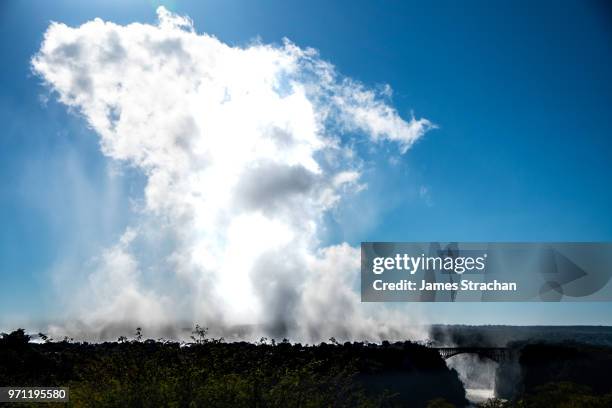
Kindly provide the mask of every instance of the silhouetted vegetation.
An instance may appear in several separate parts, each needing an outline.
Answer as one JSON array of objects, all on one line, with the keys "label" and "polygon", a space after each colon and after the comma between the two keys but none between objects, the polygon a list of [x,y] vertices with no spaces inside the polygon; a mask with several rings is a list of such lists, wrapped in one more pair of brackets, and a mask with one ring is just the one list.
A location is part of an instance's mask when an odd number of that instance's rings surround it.
[{"label": "silhouetted vegetation", "polygon": [[314,346],[262,340],[256,344],[244,342],[226,343],[221,339],[209,339],[205,328],[196,326],[191,343],[145,340],[141,329],[137,329],[132,340],[122,337],[118,342],[94,344],[65,341],[33,344],[23,330],[3,335],[0,342],[0,386],[69,386],[72,406],[205,407],[393,407],[397,406],[424,407],[437,399],[446,401],[454,406],[463,406],[467,403],[464,390],[454,370],[449,370],[436,351],[415,343],[405,342],[379,345],[362,343],[324,343]]},{"label": "silhouetted vegetation", "polygon": [[588,387],[568,382],[560,382],[558,383],[550,383],[536,387],[530,392],[510,401],[504,401],[497,399],[492,399],[480,405],[481,408],[589,408],[608,408],[612,407],[612,393],[604,394],[599,394],[595,393]]},{"label": "silhouetted vegetation", "polygon": [[[258,344],[243,342],[227,343],[220,339],[210,339],[206,328],[195,326],[189,343],[146,339],[142,329],[137,328],[129,339],[123,335],[117,341],[97,344],[76,343],[67,338],[57,342],[40,332],[37,337],[40,342],[36,344],[22,329],[0,336],[0,386],[66,386],[70,388],[70,406],[213,407],[417,407],[442,408],[466,406],[465,392],[455,370],[449,370],[437,351],[422,345],[408,342],[374,344],[362,343],[340,343],[335,339],[313,346],[263,339]],[[532,343],[524,341],[508,344],[516,359],[501,362],[497,372],[499,384],[513,369],[515,383],[504,399],[492,399],[480,405],[487,408],[587,407],[592,408],[612,407],[612,348],[600,345],[571,343]]]},{"label": "silhouetted vegetation", "polygon": [[579,344],[573,344],[527,344],[522,349],[520,363],[522,374],[522,387],[527,394],[546,383],[572,383],[589,388],[598,394],[612,393],[612,382],[611,378],[612,368],[612,348],[608,347]]},{"label": "silhouetted vegetation", "polygon": [[[612,407],[612,382],[609,377],[612,370],[612,347],[570,342],[552,343],[552,339],[545,343],[528,344],[524,342],[511,344],[510,347],[520,351],[520,357],[513,368],[507,361],[500,364],[497,374],[499,381],[510,376],[512,371],[517,372],[512,392],[504,396],[510,401],[493,400],[483,406],[488,408],[499,407],[507,408],[514,407],[536,408],[543,407],[588,407],[593,408]],[[501,395],[498,389],[497,395]]]}]

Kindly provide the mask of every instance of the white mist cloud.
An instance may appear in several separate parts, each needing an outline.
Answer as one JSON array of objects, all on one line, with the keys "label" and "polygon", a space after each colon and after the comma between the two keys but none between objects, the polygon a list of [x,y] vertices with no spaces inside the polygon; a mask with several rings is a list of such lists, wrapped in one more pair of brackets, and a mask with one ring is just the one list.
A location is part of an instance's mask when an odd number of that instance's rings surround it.
[{"label": "white mist cloud", "polygon": [[101,150],[106,157],[137,168],[147,177],[143,208],[118,243],[91,261],[87,282],[75,297],[73,313],[83,327],[92,328],[137,324],[153,328],[168,327],[179,321],[200,322],[224,332],[237,325],[256,325],[256,334],[265,333],[313,342],[331,337],[368,339],[393,338],[405,335],[410,318],[379,307],[361,304],[356,290],[359,273],[359,252],[346,244],[322,248],[318,238],[325,213],[336,206],[342,198],[366,188],[360,181],[360,162],[355,152],[341,141],[344,133],[358,134],[372,143],[395,142],[402,154],[433,125],[426,119],[403,120],[385,100],[391,88],[377,92],[339,74],[312,49],[303,49],[286,40],[282,46],[260,44],[234,48],[209,35],[196,33],[191,20],[158,8],[159,25],[131,24],[124,26],[96,19],[74,28],[58,23],[50,24],[39,52],[32,58],[32,67],[68,108],[80,113],[100,137]]}]

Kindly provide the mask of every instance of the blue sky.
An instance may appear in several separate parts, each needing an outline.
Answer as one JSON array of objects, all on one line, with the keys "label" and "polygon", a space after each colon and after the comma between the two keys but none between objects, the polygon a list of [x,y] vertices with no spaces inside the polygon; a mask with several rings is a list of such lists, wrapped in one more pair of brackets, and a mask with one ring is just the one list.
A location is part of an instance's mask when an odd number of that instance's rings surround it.
[{"label": "blue sky", "polygon": [[[601,1],[536,2],[519,1],[417,2],[315,1],[177,1],[169,2],[130,1],[56,2],[6,1],[0,5],[0,48],[4,61],[0,77],[0,182],[0,319],[44,319],[62,314],[52,289],[53,268],[64,261],[59,256],[71,251],[79,261],[85,261],[98,247],[110,245],[124,229],[130,217],[130,200],[142,194],[143,179],[135,170],[115,179],[109,176],[113,166],[99,152],[98,140],[84,121],[53,100],[32,73],[28,62],[38,49],[50,20],[76,25],[97,17],[120,23],[156,21],[155,7],[159,4],[193,19],[198,32],[205,31],[232,45],[244,45],[259,37],[264,42],[280,43],[285,36],[301,47],[314,47],[341,72],[370,86],[389,84],[394,89],[393,104],[403,117],[425,117],[438,125],[393,164],[378,154],[368,156],[378,170],[369,176],[369,190],[333,216],[327,238],[331,242],[396,241],[612,241],[612,191],[609,186],[612,175],[612,10]],[[399,305],[408,312],[426,313],[434,322],[488,324],[612,324],[609,303],[507,304]],[[369,221],[355,226],[352,220],[365,214]]]}]

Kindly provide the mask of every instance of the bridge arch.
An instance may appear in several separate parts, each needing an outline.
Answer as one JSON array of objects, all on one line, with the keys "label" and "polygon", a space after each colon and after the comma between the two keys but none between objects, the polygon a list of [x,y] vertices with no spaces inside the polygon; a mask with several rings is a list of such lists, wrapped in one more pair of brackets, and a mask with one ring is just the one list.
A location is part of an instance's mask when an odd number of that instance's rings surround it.
[{"label": "bridge arch", "polygon": [[481,357],[487,358],[499,363],[500,362],[508,360],[511,358],[511,352],[508,348],[494,347],[439,347],[435,348],[445,360],[460,354],[475,354]]}]

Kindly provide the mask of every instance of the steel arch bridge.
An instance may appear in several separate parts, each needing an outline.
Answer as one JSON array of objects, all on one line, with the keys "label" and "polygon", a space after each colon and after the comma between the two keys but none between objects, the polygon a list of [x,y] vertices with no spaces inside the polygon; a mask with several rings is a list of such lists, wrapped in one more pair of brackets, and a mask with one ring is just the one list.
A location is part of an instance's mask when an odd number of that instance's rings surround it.
[{"label": "steel arch bridge", "polygon": [[494,347],[436,347],[435,349],[439,352],[443,359],[447,359],[460,354],[475,354],[481,357],[487,358],[497,362],[510,360],[511,356],[511,352],[508,348]]}]

